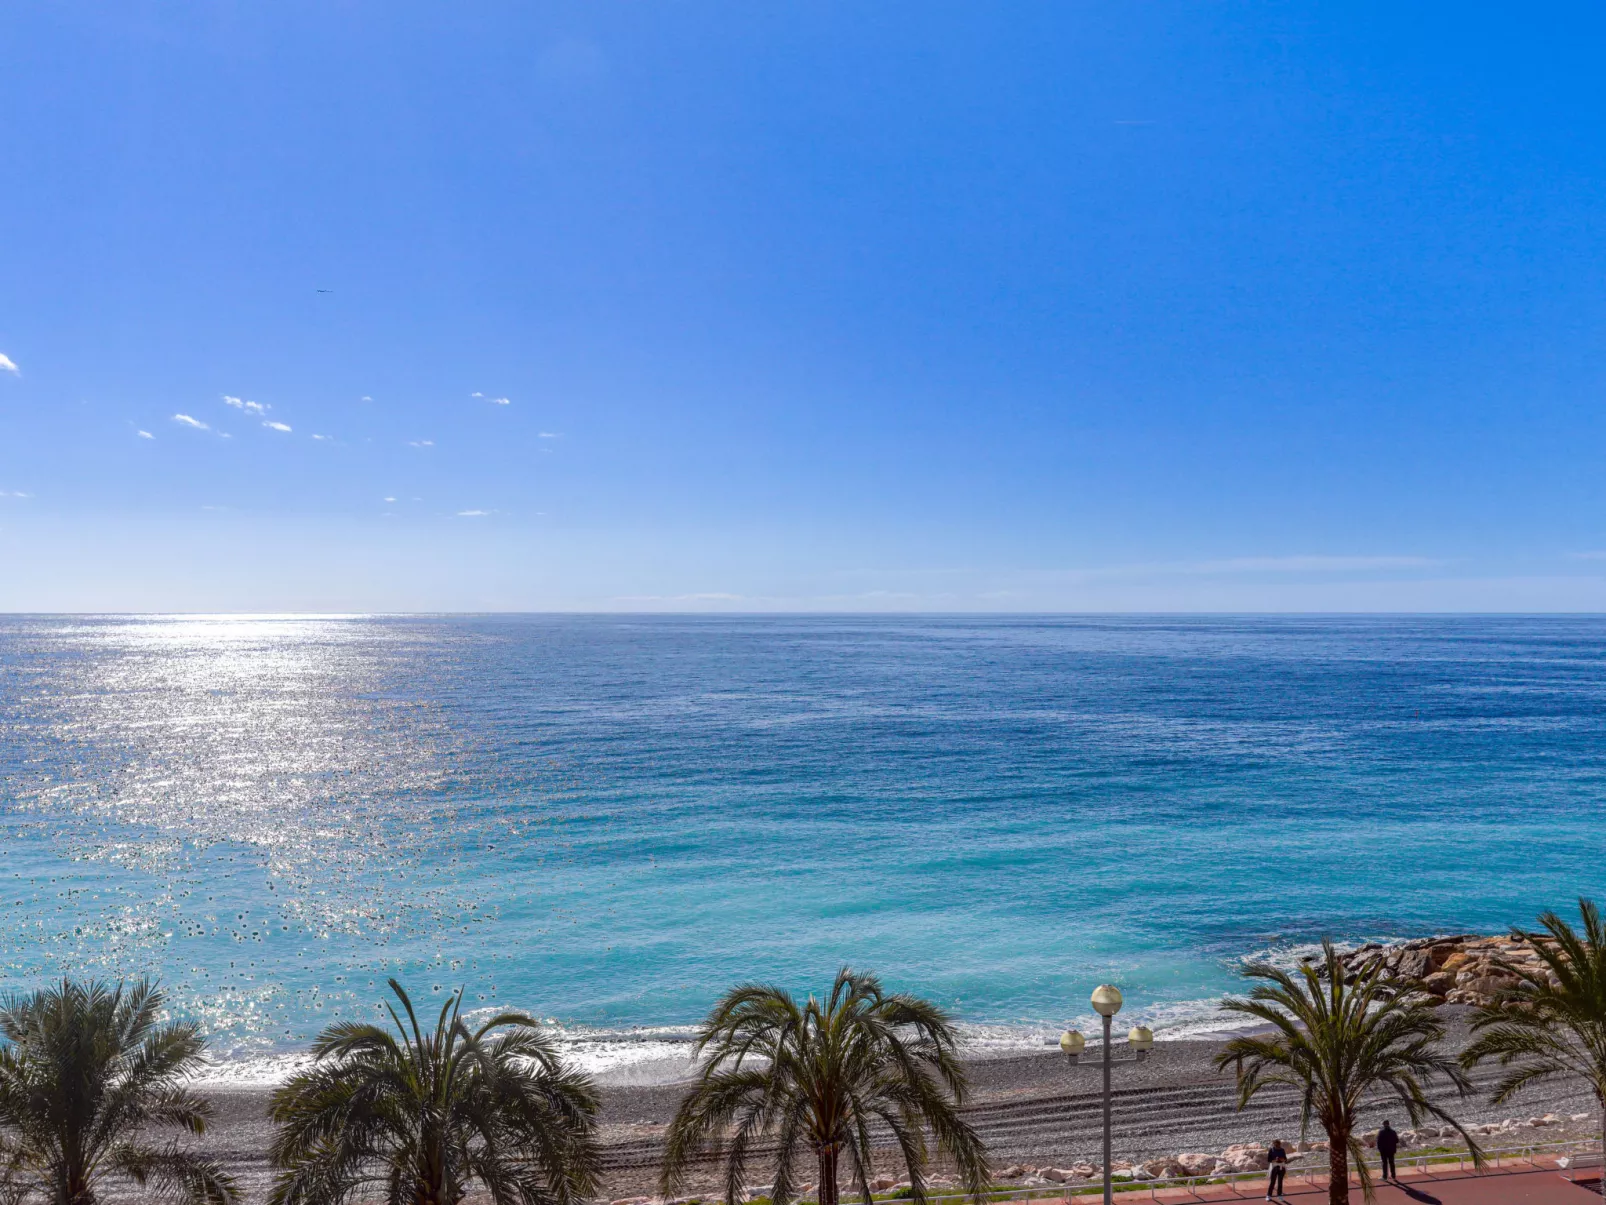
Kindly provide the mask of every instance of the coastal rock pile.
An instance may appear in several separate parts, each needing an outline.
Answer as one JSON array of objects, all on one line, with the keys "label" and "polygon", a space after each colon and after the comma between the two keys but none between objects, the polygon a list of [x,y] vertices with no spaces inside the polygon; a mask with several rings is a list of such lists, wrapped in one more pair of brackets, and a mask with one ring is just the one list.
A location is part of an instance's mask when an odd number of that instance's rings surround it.
[{"label": "coastal rock pile", "polygon": [[1501,993],[1516,988],[1520,981],[1505,965],[1553,980],[1529,940],[1503,936],[1458,935],[1411,941],[1395,945],[1369,944],[1341,956],[1344,967],[1353,975],[1380,963],[1394,976],[1418,981],[1428,1003],[1482,1005],[1493,1003]]}]

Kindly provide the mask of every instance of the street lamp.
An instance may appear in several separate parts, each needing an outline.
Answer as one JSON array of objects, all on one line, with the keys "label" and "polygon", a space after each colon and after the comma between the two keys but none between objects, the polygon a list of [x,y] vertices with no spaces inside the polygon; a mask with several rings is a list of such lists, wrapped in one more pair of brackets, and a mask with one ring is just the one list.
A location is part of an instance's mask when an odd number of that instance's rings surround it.
[{"label": "street lamp", "polygon": [[1085,1049],[1086,1041],[1083,1035],[1079,1031],[1072,1029],[1062,1033],[1059,1042],[1060,1048],[1070,1062],[1075,1064]]},{"label": "street lamp", "polygon": [[1092,1008],[1102,1017],[1103,1035],[1103,1161],[1104,1205],[1113,1205],[1113,1192],[1111,1167],[1112,1149],[1111,1120],[1111,1093],[1112,1019],[1122,1006],[1122,993],[1113,985],[1101,985],[1094,990],[1091,997]]},{"label": "street lamp", "polygon": [[1154,1037],[1151,1029],[1141,1025],[1130,1029],[1128,1037],[1129,1045],[1134,1052],[1135,1061],[1144,1061],[1151,1051],[1154,1043]]}]

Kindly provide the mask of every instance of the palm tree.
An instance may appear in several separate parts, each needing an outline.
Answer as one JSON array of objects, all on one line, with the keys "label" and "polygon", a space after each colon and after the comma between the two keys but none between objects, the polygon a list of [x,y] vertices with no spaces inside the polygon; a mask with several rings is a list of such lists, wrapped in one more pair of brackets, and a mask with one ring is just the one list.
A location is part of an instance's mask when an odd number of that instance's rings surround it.
[{"label": "palm tree", "polygon": [[0,1008],[0,1030],[7,1042],[0,1050],[0,1195],[12,1201],[44,1198],[54,1205],[93,1205],[106,1182],[122,1178],[143,1188],[147,1199],[207,1205],[227,1205],[237,1197],[233,1181],[215,1162],[151,1137],[152,1129],[174,1126],[198,1135],[205,1131],[211,1105],[179,1084],[200,1067],[205,1044],[193,1022],[160,1023],[164,995],[150,980],[131,985],[65,982],[30,994],[8,996]]},{"label": "palm tree", "polygon": [[476,1180],[498,1205],[570,1205],[596,1188],[599,1158],[594,1131],[599,1099],[588,1077],[567,1068],[536,1021],[521,1013],[500,1013],[471,1030],[461,1016],[462,990],[445,1000],[433,1031],[423,1031],[406,991],[392,978],[388,983],[407,1019],[386,1003],[397,1033],[370,1023],[344,1022],[325,1029],[314,1042],[315,1066],[292,1077],[271,1099],[269,1116],[279,1127],[269,1154],[279,1172],[271,1198],[274,1205],[332,1205],[377,1193],[393,1204],[456,1205]]},{"label": "palm tree", "polygon": [[1330,1205],[1347,1205],[1350,1158],[1355,1159],[1365,1199],[1371,1200],[1374,1188],[1357,1130],[1359,1110],[1368,1099],[1391,1092],[1416,1126],[1428,1115],[1452,1124],[1466,1138],[1475,1164],[1481,1167],[1482,1153],[1459,1122],[1425,1096],[1424,1085],[1442,1076],[1463,1096],[1472,1088],[1457,1062],[1437,1049],[1446,1028],[1410,990],[1411,983],[1392,979],[1379,963],[1351,973],[1330,941],[1324,940],[1322,963],[1301,965],[1298,979],[1287,971],[1260,962],[1243,968],[1245,977],[1260,981],[1245,999],[1229,999],[1223,1008],[1274,1027],[1273,1035],[1232,1038],[1216,1057],[1217,1067],[1236,1067],[1239,1109],[1270,1084],[1290,1085],[1301,1093],[1301,1126],[1307,1131],[1313,1117],[1322,1125],[1329,1143]]},{"label": "palm tree", "polygon": [[1583,936],[1557,914],[1546,910],[1538,919],[1546,933],[1527,933],[1513,928],[1513,937],[1530,942],[1544,970],[1529,970],[1498,959],[1497,964],[1517,981],[1515,989],[1505,993],[1491,1005],[1478,1009],[1471,1024],[1476,1038],[1463,1054],[1463,1062],[1468,1068],[1485,1059],[1495,1059],[1507,1071],[1494,1090],[1493,1103],[1502,1103],[1530,1084],[1557,1077],[1576,1077],[1589,1085],[1602,1109],[1606,1126],[1606,926],[1596,905],[1586,898],[1578,901]]},{"label": "palm tree", "polygon": [[795,1196],[795,1161],[806,1150],[818,1164],[818,1205],[838,1205],[840,1157],[847,1155],[851,1185],[867,1204],[871,1200],[872,1126],[890,1131],[907,1170],[913,1202],[924,1203],[929,1134],[957,1166],[967,1190],[978,1201],[990,1176],[981,1139],[958,1115],[968,1085],[950,1018],[932,1003],[907,994],[884,994],[878,978],[846,968],[839,971],[825,1004],[811,996],[803,1007],[778,987],[750,984],[736,987],[721,1000],[701,1027],[693,1056],[710,1055],[670,1126],[662,1175],[662,1192],[668,1197],[684,1184],[688,1164],[701,1152],[710,1151],[725,1161],[725,1201],[741,1202],[749,1162],[761,1153],[774,1159],[772,1199],[784,1205]]}]

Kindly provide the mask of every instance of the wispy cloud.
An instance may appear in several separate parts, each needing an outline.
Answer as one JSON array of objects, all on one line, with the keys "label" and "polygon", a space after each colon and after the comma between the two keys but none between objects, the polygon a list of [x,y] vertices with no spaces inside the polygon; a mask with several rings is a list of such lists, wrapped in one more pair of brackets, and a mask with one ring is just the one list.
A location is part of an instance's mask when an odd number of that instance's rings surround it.
[{"label": "wispy cloud", "polygon": [[397,500],[397,498],[392,496],[387,496],[382,499],[383,502],[388,503],[395,503]]},{"label": "wispy cloud", "polygon": [[368,395],[364,395],[359,399],[364,402],[369,402],[374,401],[372,397]]},{"label": "wispy cloud", "polygon": [[1596,560],[1606,560],[1606,550],[1596,550],[1594,551],[1587,551],[1577,552],[1569,554],[1571,559],[1595,561]]},{"label": "wispy cloud", "polygon": [[480,517],[489,515],[493,513],[492,511],[483,509],[469,509],[457,512],[458,517]]},{"label": "wispy cloud", "polygon": [[331,441],[333,438],[326,435],[316,433],[311,435],[311,438],[316,441]]},{"label": "wispy cloud", "polygon": [[209,424],[183,413],[175,413],[172,417],[172,421],[199,430],[211,430]]},{"label": "wispy cloud", "polygon": [[434,446],[434,440],[415,440],[413,441],[408,441],[409,446],[421,448],[425,448]]},{"label": "wispy cloud", "polygon": [[8,372],[13,375],[20,375],[20,370],[14,361],[13,361],[6,355],[0,352],[0,371]]},{"label": "wispy cloud", "polygon": [[634,604],[649,603],[728,602],[755,601],[751,596],[720,592],[702,592],[673,595],[641,595],[617,596],[610,601],[621,603]]},{"label": "wispy cloud", "polygon": [[138,429],[136,433],[139,438],[150,440],[154,440],[155,438],[151,432],[143,429]]},{"label": "wispy cloud", "polygon": [[470,396],[477,399],[486,397],[484,393],[480,391],[473,391]]},{"label": "wispy cloud", "polygon": [[289,434],[292,430],[291,426],[282,422],[270,420],[265,420],[261,425],[265,428]]},{"label": "wispy cloud", "polygon": [[0,497],[4,497],[18,499],[28,499],[34,496],[26,491],[12,490],[0,490]]},{"label": "wispy cloud", "polygon": [[264,404],[230,395],[223,395],[222,399],[225,404],[244,412],[261,415],[271,408],[271,404]]},{"label": "wispy cloud", "polygon": [[490,399],[493,404],[505,406],[510,404],[510,399],[507,397],[499,397]]},{"label": "wispy cloud", "polygon": [[1443,560],[1418,556],[1345,556],[1295,555],[1274,557],[1242,557],[1200,562],[1179,568],[1182,572],[1210,573],[1262,572],[1342,572],[1443,566]]},{"label": "wispy cloud", "polygon": [[542,439],[557,439],[562,437],[559,433],[547,432],[543,431],[538,433],[538,437]]}]

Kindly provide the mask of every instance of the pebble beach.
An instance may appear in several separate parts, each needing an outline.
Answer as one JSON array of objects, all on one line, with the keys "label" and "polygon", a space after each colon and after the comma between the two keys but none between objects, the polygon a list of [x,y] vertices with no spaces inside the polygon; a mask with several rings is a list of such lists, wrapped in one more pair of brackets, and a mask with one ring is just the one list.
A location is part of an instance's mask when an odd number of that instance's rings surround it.
[{"label": "pebble beach", "polygon": [[[1214,1069],[1217,1039],[1159,1042],[1147,1060],[1135,1062],[1120,1043],[1114,1053],[1114,1169],[1132,1178],[1205,1173],[1214,1168],[1248,1170],[1264,1165],[1264,1148],[1279,1137],[1292,1149],[1301,1140],[1296,1103],[1290,1095],[1269,1095],[1238,1111],[1232,1074]],[[997,1183],[1032,1187],[1094,1178],[1099,1167],[1101,1113],[1099,1048],[1095,1046],[1073,1067],[1057,1052],[969,1060],[972,1089],[966,1117],[988,1141]],[[609,1202],[654,1198],[662,1137],[684,1089],[671,1084],[603,1086],[602,1134],[606,1149],[604,1195]],[[1582,1085],[1558,1084],[1530,1090],[1517,1102],[1495,1107],[1482,1094],[1458,1102],[1438,1097],[1465,1124],[1488,1128],[1478,1139],[1487,1148],[1556,1142],[1599,1135],[1599,1109]],[[218,1113],[201,1145],[225,1161],[246,1188],[248,1201],[265,1201],[268,1182],[266,1107],[270,1088],[208,1089]],[[1442,1011],[1453,1049],[1466,1042],[1466,1007],[1448,1004]],[[1404,1149],[1454,1146],[1458,1140],[1425,1132],[1407,1134]],[[711,1197],[719,1190],[716,1168],[710,1163],[694,1178],[691,1191]],[[1397,1129],[1409,1129],[1401,1108],[1380,1102],[1372,1126],[1390,1118]],[[902,1167],[889,1157],[885,1166],[887,1190],[899,1186]],[[1325,1153],[1311,1148],[1303,1158],[1325,1167]],[[1481,1070],[1473,1076],[1480,1086],[1492,1082],[1493,1071]],[[1319,1131],[1302,1135],[1310,1148],[1323,1138]]]}]

